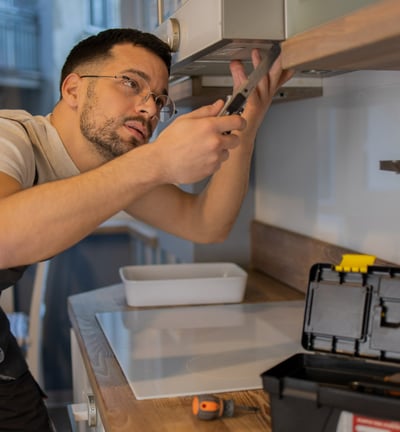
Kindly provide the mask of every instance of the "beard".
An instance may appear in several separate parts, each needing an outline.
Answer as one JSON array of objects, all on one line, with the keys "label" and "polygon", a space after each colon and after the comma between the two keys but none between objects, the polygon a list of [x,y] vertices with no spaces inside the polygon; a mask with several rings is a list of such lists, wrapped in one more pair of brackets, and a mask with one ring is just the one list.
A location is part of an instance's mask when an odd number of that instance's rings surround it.
[{"label": "beard", "polygon": [[151,123],[140,116],[130,116],[122,119],[112,118],[105,119],[101,124],[95,120],[103,117],[102,113],[97,110],[97,99],[94,93],[93,87],[89,86],[87,93],[87,99],[83,107],[82,113],[80,117],[80,130],[83,135],[93,146],[96,151],[105,161],[109,161],[143,144],[141,141],[132,136],[127,140],[123,141],[117,132],[119,128],[123,127],[126,121],[133,120],[141,122],[145,126],[149,136],[151,136],[152,130]]}]

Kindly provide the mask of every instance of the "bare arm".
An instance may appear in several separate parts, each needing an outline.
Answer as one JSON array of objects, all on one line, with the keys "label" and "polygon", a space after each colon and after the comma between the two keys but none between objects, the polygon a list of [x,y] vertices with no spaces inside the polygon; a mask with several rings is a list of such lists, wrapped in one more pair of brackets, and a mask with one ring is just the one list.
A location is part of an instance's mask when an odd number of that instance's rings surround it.
[{"label": "bare arm", "polygon": [[[15,180],[4,174],[0,174],[0,269],[34,262],[54,255],[76,243],[90,233],[102,222],[139,199],[156,187],[167,184],[184,182],[188,183],[197,181],[215,172],[226,157],[222,149],[232,149],[240,143],[237,136],[226,136],[221,133],[226,130],[243,129],[246,121],[238,116],[227,118],[216,118],[216,114],[222,106],[222,102],[211,106],[203,107],[171,125],[167,134],[158,143],[142,146],[95,169],[71,178],[48,183],[23,190]],[[190,148],[187,144],[190,140],[199,144]]]}]

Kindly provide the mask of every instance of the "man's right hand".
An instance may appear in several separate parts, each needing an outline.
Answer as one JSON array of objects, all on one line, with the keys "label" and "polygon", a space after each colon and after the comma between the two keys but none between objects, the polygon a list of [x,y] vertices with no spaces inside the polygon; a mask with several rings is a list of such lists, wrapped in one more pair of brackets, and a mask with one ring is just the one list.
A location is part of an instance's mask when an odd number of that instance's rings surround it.
[{"label": "man's right hand", "polygon": [[[212,174],[218,170],[223,162],[229,158],[229,151],[238,146],[240,141],[235,131],[243,130],[246,126],[246,120],[238,115],[216,117],[225,103],[221,99],[212,105],[205,106],[177,118],[173,123],[160,133],[159,137],[151,145],[157,146],[157,152],[160,156],[160,170],[165,176],[165,183],[182,184],[194,183]],[[230,134],[224,133],[231,130]]]}]

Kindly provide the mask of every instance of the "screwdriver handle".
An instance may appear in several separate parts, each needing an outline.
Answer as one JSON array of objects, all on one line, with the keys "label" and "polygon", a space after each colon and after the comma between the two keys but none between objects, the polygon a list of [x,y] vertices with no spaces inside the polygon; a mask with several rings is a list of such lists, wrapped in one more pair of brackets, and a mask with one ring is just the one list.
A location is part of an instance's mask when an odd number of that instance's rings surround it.
[{"label": "screwdriver handle", "polygon": [[234,414],[234,404],[233,400],[224,400],[217,397],[209,394],[199,395],[194,397],[192,403],[192,411],[194,415],[198,418],[202,420],[211,420],[222,417],[232,417]]}]

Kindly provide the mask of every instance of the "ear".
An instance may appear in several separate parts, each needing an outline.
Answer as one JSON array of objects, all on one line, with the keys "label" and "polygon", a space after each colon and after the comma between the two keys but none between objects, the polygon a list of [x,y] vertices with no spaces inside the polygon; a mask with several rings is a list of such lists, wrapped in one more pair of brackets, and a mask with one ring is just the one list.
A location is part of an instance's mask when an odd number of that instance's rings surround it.
[{"label": "ear", "polygon": [[79,100],[80,90],[82,85],[82,81],[78,74],[72,73],[65,78],[61,88],[62,99],[73,109],[77,108]]}]

